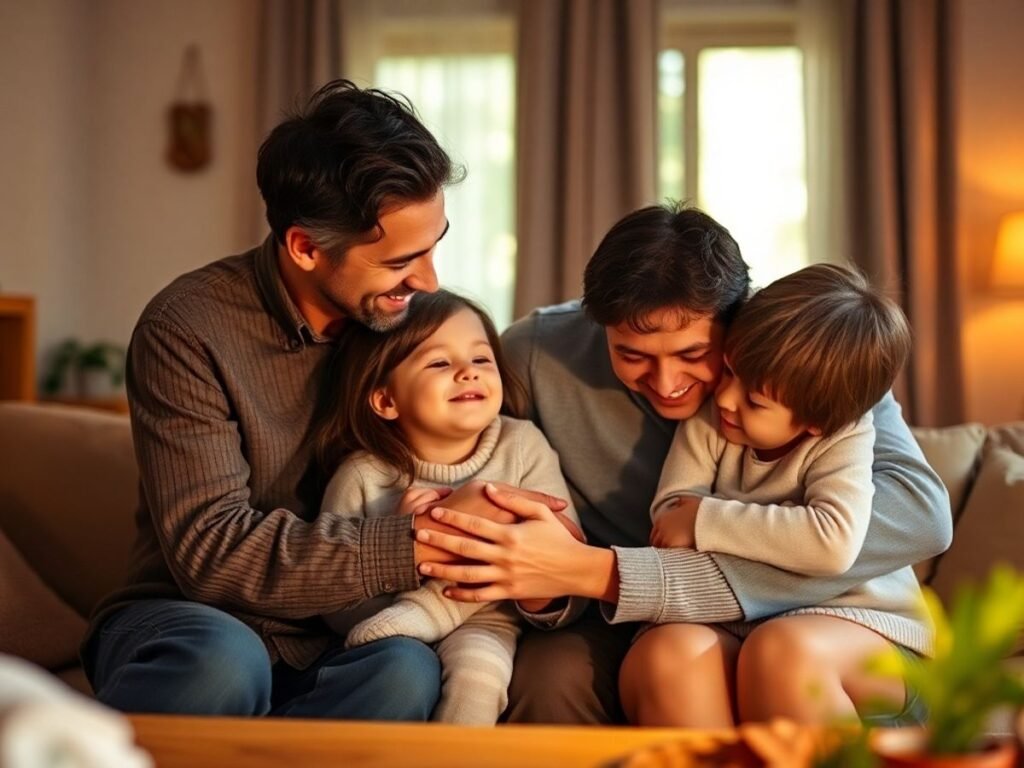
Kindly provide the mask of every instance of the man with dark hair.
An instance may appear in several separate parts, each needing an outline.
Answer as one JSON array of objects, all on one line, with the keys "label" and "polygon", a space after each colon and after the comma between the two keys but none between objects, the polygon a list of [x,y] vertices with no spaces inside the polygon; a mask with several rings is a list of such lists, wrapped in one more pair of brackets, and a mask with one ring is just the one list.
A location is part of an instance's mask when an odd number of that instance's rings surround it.
[{"label": "man with dark hair", "polygon": [[[510,327],[502,340],[511,365],[526,385],[530,418],[541,428],[557,452],[589,545],[569,537],[547,508],[506,489],[486,489],[490,501],[525,518],[514,531],[464,514],[471,506],[461,500],[433,513],[441,521],[483,541],[450,538],[444,533],[418,531],[418,539],[482,563],[478,565],[424,563],[420,572],[461,583],[451,596],[467,600],[517,599],[579,595],[601,601],[578,623],[555,633],[527,632],[519,645],[507,719],[522,722],[603,723],[619,721],[618,672],[640,622],[696,624],[760,619],[797,607],[821,603],[875,577],[931,557],[949,546],[952,528],[947,494],[912,438],[890,394],[875,407],[874,512],[862,551],[850,571],[835,577],[810,579],[759,562],[691,549],[658,549],[648,546],[651,529],[649,510],[677,423],[694,415],[714,390],[721,372],[723,330],[749,291],[748,269],[734,240],[725,228],[698,210],[674,207],[649,207],[628,215],[609,231],[586,268],[583,300],[538,310]],[[674,676],[683,689],[692,660],[668,653],[652,675]]]},{"label": "man with dark hair", "polygon": [[137,323],[129,349],[128,391],[140,481],[139,530],[127,586],[101,602],[82,654],[98,699],[121,710],[175,713],[424,720],[429,717],[440,692],[438,660],[430,648],[412,639],[394,638],[344,652],[318,616],[378,595],[417,588],[416,559],[408,518],[347,519],[334,515],[319,516],[320,498],[310,473],[312,448],[307,434],[316,396],[315,370],[331,349],[340,327],[353,320],[384,331],[401,322],[414,292],[437,290],[433,251],[447,229],[443,191],[460,173],[406,102],[338,80],[320,89],[303,112],[279,125],[260,148],[257,176],[273,235],[248,253],[218,261],[178,278],[152,300]]}]

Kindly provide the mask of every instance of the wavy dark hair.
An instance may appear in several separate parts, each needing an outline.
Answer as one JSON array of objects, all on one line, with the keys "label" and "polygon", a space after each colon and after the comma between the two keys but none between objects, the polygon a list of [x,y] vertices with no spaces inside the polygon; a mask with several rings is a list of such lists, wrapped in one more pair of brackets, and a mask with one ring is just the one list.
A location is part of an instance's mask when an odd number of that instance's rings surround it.
[{"label": "wavy dark hair", "polygon": [[380,239],[379,219],[388,206],[427,201],[446,185],[459,182],[465,175],[418,119],[409,100],[377,89],[361,89],[348,80],[333,80],[317,91],[303,108],[273,129],[258,151],[257,182],[266,206],[266,217],[278,244],[283,244],[286,231],[293,226],[303,227],[317,246],[334,259],[340,259],[350,246]]},{"label": "wavy dark hair", "polygon": [[404,480],[410,483],[415,475],[414,458],[397,423],[380,417],[371,409],[370,400],[373,392],[387,385],[393,370],[447,320],[461,310],[469,309],[479,317],[494,353],[494,358],[503,386],[502,412],[515,417],[523,413],[524,391],[521,383],[510,371],[502,353],[499,334],[486,311],[473,301],[445,289],[432,293],[417,293],[411,300],[408,315],[403,324],[391,332],[380,333],[358,323],[350,323],[327,361],[314,420],[313,442],[319,473],[325,483],[347,457],[358,451],[365,451],[396,470],[395,484]]},{"label": "wavy dark hair", "polygon": [[651,314],[661,310],[676,311],[682,324],[707,314],[727,325],[749,293],[749,271],[736,242],[727,229],[703,211],[676,202],[667,205],[646,207],[629,214],[616,223],[605,236],[585,268],[583,306],[588,316],[600,325],[615,326],[626,322],[634,332],[647,333],[658,331],[651,324]]}]

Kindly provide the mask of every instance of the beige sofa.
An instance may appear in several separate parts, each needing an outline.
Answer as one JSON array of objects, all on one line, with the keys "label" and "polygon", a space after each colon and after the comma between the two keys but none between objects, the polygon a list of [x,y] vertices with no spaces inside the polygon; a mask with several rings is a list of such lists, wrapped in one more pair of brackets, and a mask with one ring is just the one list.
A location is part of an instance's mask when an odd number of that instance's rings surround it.
[{"label": "beige sofa", "polygon": [[[119,584],[123,577],[133,538],[137,477],[127,417],[70,407],[0,403],[0,652],[12,653],[43,665],[80,689],[88,688],[77,662],[77,648],[90,610],[101,596]],[[963,425],[944,429],[915,431],[924,451],[950,490],[956,523],[953,548],[939,559],[918,566],[919,574],[947,599],[960,579],[984,575],[993,562],[1004,560],[1024,570],[1024,426],[1023,422],[987,430],[979,425]]]}]

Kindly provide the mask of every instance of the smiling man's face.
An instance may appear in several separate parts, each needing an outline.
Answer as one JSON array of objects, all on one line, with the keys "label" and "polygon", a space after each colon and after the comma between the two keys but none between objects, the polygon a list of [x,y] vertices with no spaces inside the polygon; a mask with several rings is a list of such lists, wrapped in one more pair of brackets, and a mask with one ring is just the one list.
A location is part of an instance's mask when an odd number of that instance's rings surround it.
[{"label": "smiling man's face", "polygon": [[682,421],[694,415],[707,397],[714,392],[721,372],[724,326],[710,315],[687,316],[675,310],[658,310],[648,316],[646,326],[655,328],[654,332],[640,333],[625,323],[605,327],[611,364],[616,375],[627,388],[644,396],[662,417]]},{"label": "smiling man's face", "polygon": [[433,262],[435,247],[447,230],[443,192],[439,192],[429,201],[410,203],[382,214],[379,222],[384,235],[377,241],[351,246],[338,265],[325,258],[319,268],[325,270],[316,283],[321,302],[333,307],[341,317],[354,319],[377,331],[388,331],[398,326],[405,318],[412,295],[418,291],[432,292],[437,290],[438,282]]}]

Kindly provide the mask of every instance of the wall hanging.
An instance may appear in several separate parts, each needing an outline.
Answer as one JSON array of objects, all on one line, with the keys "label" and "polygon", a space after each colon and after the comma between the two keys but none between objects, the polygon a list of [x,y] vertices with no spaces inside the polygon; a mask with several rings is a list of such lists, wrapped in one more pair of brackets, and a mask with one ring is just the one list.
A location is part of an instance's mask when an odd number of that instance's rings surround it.
[{"label": "wall hanging", "polygon": [[207,99],[206,81],[202,66],[199,46],[193,44],[188,46],[184,52],[175,99],[168,110],[169,143],[166,158],[171,167],[183,172],[194,172],[206,167],[212,158],[211,137],[212,109]]}]

